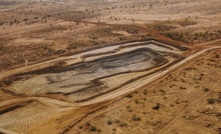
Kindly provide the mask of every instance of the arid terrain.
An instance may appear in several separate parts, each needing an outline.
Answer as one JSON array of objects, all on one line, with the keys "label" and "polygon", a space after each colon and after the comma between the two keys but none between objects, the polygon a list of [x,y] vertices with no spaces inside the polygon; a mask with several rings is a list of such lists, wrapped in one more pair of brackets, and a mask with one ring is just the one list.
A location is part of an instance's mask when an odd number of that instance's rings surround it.
[{"label": "arid terrain", "polygon": [[183,1],[175,0],[30,0],[0,0],[0,133],[7,134],[96,134],[221,134],[221,0],[187,0]]}]

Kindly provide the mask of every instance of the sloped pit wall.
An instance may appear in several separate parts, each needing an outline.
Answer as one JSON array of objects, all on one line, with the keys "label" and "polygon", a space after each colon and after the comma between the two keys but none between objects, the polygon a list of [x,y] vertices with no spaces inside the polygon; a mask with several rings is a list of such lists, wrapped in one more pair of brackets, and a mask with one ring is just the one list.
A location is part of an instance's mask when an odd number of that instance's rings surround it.
[{"label": "sloped pit wall", "polygon": [[[152,41],[156,41],[155,42],[151,42],[151,43],[155,43],[155,44],[163,46],[160,44],[159,43],[163,43],[164,44],[169,45],[178,49],[182,51],[185,51],[190,49],[186,46],[181,46],[180,44],[173,42],[165,40],[163,40],[156,38],[147,38],[149,39],[144,39],[134,40],[121,42],[117,43],[109,44],[104,44],[95,46],[88,48],[85,49],[77,52],[74,52],[63,55],[65,56],[69,56],[82,53],[85,52],[95,50],[100,48],[104,48],[106,47],[119,45],[124,44],[136,42]],[[158,43],[156,42],[160,42]],[[165,45],[164,47],[166,47]]]},{"label": "sloped pit wall", "polygon": [[[81,67],[85,66],[85,62],[80,62],[78,63],[66,66],[65,67],[65,63],[62,63],[56,64],[52,66],[37,70],[21,73],[16,74],[8,77],[1,81],[1,85],[8,86],[12,84],[14,80],[15,81],[18,81],[24,79],[23,75],[24,77],[25,75],[25,79],[29,79],[31,76],[32,75],[38,75],[52,73],[60,73],[68,71],[77,69],[78,68],[83,68]],[[92,63],[101,61],[111,59],[116,59],[120,57],[118,56],[122,56],[126,54],[126,55],[130,53],[135,53],[145,51],[143,50],[151,52],[154,55],[158,55],[155,60],[157,63],[157,58],[159,63],[160,62],[164,62],[168,61],[162,57],[158,57],[160,56],[159,55],[159,54],[151,49],[147,48],[141,48],[143,49],[138,49],[128,52],[123,53],[110,56],[106,56],[101,58],[96,59],[92,61],[87,62],[87,64],[92,64]],[[110,53],[108,52],[106,53],[102,53],[105,54]],[[159,58],[160,58],[160,61],[159,60]],[[143,71],[142,69],[141,71]]]},{"label": "sloped pit wall", "polygon": [[[132,53],[131,58],[134,56],[133,53],[144,53],[144,51],[151,53],[153,57],[152,57],[154,62],[159,63],[150,68],[148,68],[148,70],[153,68],[158,67],[169,62],[164,57],[157,52],[152,50],[153,49],[145,48],[139,48],[130,51],[114,55],[105,56],[91,61],[85,62],[81,62],[70,65],[66,65],[65,62],[60,62],[52,66],[37,70],[27,72],[23,73],[19,73],[6,78],[5,79],[1,81],[1,86],[4,87],[10,86],[15,81],[17,81],[29,79],[35,76],[43,74],[55,73],[60,73],[69,71],[74,70],[79,70],[79,67],[81,72],[90,73],[92,73],[97,69],[98,65],[104,65],[103,68],[108,68],[117,67],[119,66],[115,66],[105,65],[104,62],[110,60],[108,61],[113,61],[118,60],[118,58],[122,56],[129,55]],[[60,93],[64,95],[68,95],[92,88],[92,89],[101,90],[102,84],[99,80],[105,77],[101,77],[90,81],[87,89],[86,88],[80,89],[80,90],[67,93],[57,92],[51,92],[53,93],[48,92],[48,94],[53,94]],[[141,46],[146,44],[149,43],[157,45],[161,47],[166,47],[164,48],[170,49],[170,47],[165,46],[152,40],[153,39],[149,39],[147,40],[137,40],[138,44],[135,44],[136,45]],[[102,55],[116,53],[115,49],[114,51],[112,51],[97,53],[97,55]],[[101,48],[108,47],[106,46],[101,46],[103,47],[99,47],[88,49],[80,52],[85,52],[96,49]],[[131,72],[131,70],[129,70],[125,72],[119,72],[116,74],[110,74],[108,77],[121,74],[123,73],[127,73]],[[121,49],[126,48],[131,46],[131,48],[134,44],[129,45],[127,46],[123,46],[119,48]],[[125,65],[124,64],[123,61],[119,61],[117,64],[121,66]],[[96,54],[91,54],[93,55],[88,54],[90,55],[85,55],[85,57],[96,56]],[[186,50],[189,48],[183,47],[179,47],[179,49]],[[141,70],[132,71],[133,72],[146,71],[145,69],[141,69]],[[47,80],[52,83],[54,82],[53,79],[48,78],[50,79]],[[139,41],[150,41],[143,43],[139,43]],[[178,60],[182,58],[183,57],[175,57],[179,59]],[[88,67],[88,71],[83,70]],[[96,96],[96,94],[88,98],[90,98],[94,96]],[[130,60],[130,56],[127,60],[128,61]],[[134,43],[130,41],[129,43]],[[96,67],[92,67],[90,66],[95,66]],[[173,53],[170,54],[173,55]],[[122,84],[123,85],[126,83]]]}]

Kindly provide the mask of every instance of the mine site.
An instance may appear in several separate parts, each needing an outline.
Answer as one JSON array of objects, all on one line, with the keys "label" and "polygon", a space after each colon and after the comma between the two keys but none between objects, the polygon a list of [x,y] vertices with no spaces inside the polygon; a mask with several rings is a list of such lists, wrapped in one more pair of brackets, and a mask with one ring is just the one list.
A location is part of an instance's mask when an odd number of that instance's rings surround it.
[{"label": "mine site", "polygon": [[183,1],[175,0],[0,0],[0,134],[221,134],[221,0],[187,0]]}]

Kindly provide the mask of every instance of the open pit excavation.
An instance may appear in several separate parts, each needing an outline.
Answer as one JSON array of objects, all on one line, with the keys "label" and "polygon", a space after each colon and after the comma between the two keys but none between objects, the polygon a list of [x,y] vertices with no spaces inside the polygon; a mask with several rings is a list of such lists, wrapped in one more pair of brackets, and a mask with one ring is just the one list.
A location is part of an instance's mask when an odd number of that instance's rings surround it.
[{"label": "open pit excavation", "polygon": [[63,99],[69,102],[83,102],[94,98],[97,96],[114,91],[142,78],[144,79],[155,73],[159,70],[175,63],[183,58],[182,54],[187,48],[179,46],[173,46],[151,40],[149,41],[140,41],[98,48],[87,51],[74,55],[60,58],[56,60],[48,61],[42,64],[53,65],[38,69],[38,64],[30,66],[31,70],[22,72],[9,76],[2,81],[2,87],[4,90],[14,94],[28,96],[59,95]]},{"label": "open pit excavation", "polygon": [[55,129],[50,129],[50,133],[66,133],[72,128],[78,127],[78,123],[89,116],[92,113],[98,109],[102,109],[111,103],[114,99],[143,87],[164,76],[178,67],[181,66],[209,50],[221,48],[220,46],[208,48],[194,53],[188,57],[183,56],[191,50],[189,48],[177,45],[163,43],[152,40],[148,40],[146,41],[136,41],[132,42],[93,48],[77,53],[55,59],[10,70],[1,73],[0,77],[1,83],[1,91],[9,95],[6,99],[1,101],[0,106],[0,132],[5,133],[34,133],[37,131],[43,133],[51,128],[57,128]]},{"label": "open pit excavation", "polygon": [[0,0],[0,134],[182,134],[221,134],[221,57],[221,0],[96,0]]}]

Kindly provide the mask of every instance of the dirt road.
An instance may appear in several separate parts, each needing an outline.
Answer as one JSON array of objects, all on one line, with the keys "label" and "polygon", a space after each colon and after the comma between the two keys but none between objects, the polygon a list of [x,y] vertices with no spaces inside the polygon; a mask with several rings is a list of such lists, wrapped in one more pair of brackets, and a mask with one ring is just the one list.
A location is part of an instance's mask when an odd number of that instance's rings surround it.
[{"label": "dirt road", "polygon": [[[125,94],[129,92],[131,92],[148,84],[152,82],[169,73],[175,69],[183,65],[192,60],[196,57],[199,56],[207,51],[221,48],[221,46],[216,46],[218,47],[213,47],[202,50],[190,56],[176,64],[163,71],[157,73],[147,77],[143,78],[125,86],[117,90],[100,96],[88,101],[79,103],[74,103],[76,104],[61,101],[49,98],[41,97],[31,97],[29,98],[37,99],[43,101],[48,101],[57,105],[70,106],[74,106],[72,107],[79,106],[85,106],[94,104],[110,100]],[[21,68],[15,69],[11,71],[10,70],[5,72],[1,73],[0,78],[0,80],[10,75],[11,74],[15,74],[18,72],[25,70],[27,67],[23,67]],[[33,66],[29,66],[29,69],[33,67],[36,65],[31,65]],[[40,66],[45,64],[41,63],[37,65]]]},{"label": "dirt road", "polygon": [[172,71],[177,68],[183,65],[192,60],[196,57],[210,50],[217,49],[221,48],[221,46],[217,46],[219,47],[214,47],[205,49],[194,54],[190,56],[178,63],[168,68],[168,69],[153,75],[148,78],[149,79],[144,78],[133,83],[128,85],[122,89],[120,89],[114,92],[115,93],[106,94],[102,96],[100,96],[94,99],[87,102],[79,103],[79,106],[85,106],[101,102],[110,100],[127,93],[133,91],[146,85],[156,80]]}]

